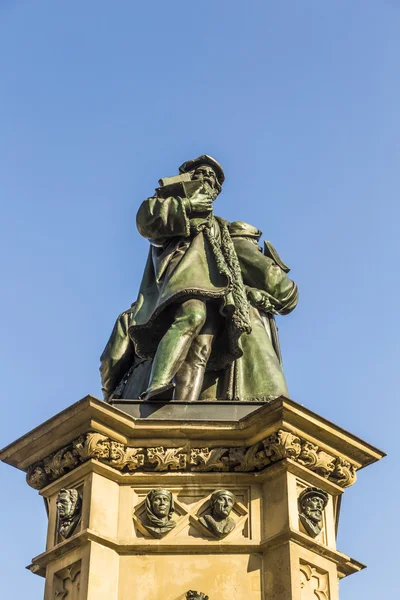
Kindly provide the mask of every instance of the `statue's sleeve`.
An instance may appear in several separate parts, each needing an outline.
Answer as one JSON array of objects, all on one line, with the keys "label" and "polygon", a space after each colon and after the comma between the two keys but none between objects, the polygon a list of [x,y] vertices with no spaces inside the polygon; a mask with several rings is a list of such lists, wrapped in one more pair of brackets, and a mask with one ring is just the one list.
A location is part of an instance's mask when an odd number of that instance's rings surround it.
[{"label": "statue's sleeve", "polygon": [[176,237],[188,237],[190,234],[190,221],[187,215],[188,200],[184,198],[174,197],[163,198],[151,197],[144,201],[139,208],[137,215],[137,227],[140,234],[151,242],[160,243],[166,240]]},{"label": "statue's sleeve", "polygon": [[291,280],[283,269],[269,257],[263,255],[260,251],[258,246],[251,240],[244,238],[233,238],[235,248],[239,261],[243,278],[244,284],[248,286],[265,292],[270,295],[277,311],[281,314],[287,314],[293,310],[297,304],[298,298],[298,289],[296,284]]},{"label": "statue's sleeve", "polygon": [[110,337],[100,359],[100,370],[104,399],[108,400],[121,380],[133,364],[135,354],[133,344],[128,335],[129,320],[130,310],[121,314],[117,319]]}]

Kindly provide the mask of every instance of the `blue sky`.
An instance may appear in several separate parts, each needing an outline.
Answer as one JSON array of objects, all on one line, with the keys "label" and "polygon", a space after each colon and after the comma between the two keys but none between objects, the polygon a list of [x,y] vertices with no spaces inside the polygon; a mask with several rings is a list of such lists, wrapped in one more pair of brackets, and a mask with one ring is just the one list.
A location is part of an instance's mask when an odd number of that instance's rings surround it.
[{"label": "blue sky", "polygon": [[[92,0],[0,0],[0,115],[1,249],[2,412],[1,447],[89,393],[100,397],[99,358],[117,315],[135,299],[148,246],[136,231],[135,215],[140,202],[152,193],[159,177],[174,175],[180,162],[203,153],[214,155],[225,167],[226,183],[216,206],[218,214],[229,220],[245,220],[259,227],[289,265],[300,290],[300,305],[290,316],[278,319],[290,397],[389,453],[388,458],[360,473],[358,482],[344,494],[338,549],[369,565],[368,569],[341,582],[341,600],[372,600],[397,593],[398,476],[397,463],[399,328],[397,298],[400,291],[398,268],[400,121],[400,4],[394,0],[270,1],[205,0],[201,3],[153,0],[149,2]],[[46,517],[42,501],[26,484],[22,473],[0,464],[3,492],[0,498],[3,523],[0,545],[3,597],[42,599],[43,581],[23,569],[45,546]]]}]

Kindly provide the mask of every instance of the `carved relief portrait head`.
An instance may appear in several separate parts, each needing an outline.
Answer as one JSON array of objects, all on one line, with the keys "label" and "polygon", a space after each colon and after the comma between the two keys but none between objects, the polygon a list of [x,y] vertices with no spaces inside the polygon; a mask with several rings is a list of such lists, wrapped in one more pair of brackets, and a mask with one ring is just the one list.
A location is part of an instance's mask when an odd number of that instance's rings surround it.
[{"label": "carved relief portrait head", "polygon": [[235,525],[235,521],[229,516],[235,503],[235,498],[231,491],[225,490],[217,490],[212,494],[210,504],[210,513],[203,516],[199,519],[200,523],[210,531],[214,535],[219,538],[224,537],[234,529]]},{"label": "carved relief portrait head", "polygon": [[328,494],[319,488],[306,488],[300,495],[298,500],[300,512],[299,516],[302,524],[309,535],[315,537],[319,534],[322,529],[323,523],[323,512],[328,502]]},{"label": "carved relief portrait head", "polygon": [[80,519],[81,513],[82,501],[78,491],[75,489],[61,489],[56,500],[56,504],[59,521],[58,533],[63,537],[67,538],[73,533]]},{"label": "carved relief portrait head", "polygon": [[186,599],[189,600],[209,600],[209,597],[205,594],[201,592],[198,592],[193,590],[189,590],[186,594]]},{"label": "carved relief portrait head", "polygon": [[146,520],[144,524],[147,530],[155,537],[160,538],[176,526],[176,522],[171,519],[174,512],[174,502],[172,493],[165,489],[153,489],[147,494],[145,502],[146,512]]}]

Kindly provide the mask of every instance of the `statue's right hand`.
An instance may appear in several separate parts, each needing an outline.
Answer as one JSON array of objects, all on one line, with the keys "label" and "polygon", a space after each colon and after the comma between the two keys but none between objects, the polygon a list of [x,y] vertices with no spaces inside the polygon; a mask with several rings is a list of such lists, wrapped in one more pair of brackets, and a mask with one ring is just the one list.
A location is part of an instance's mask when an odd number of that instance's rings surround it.
[{"label": "statue's right hand", "polygon": [[194,212],[203,213],[207,212],[208,213],[212,211],[212,200],[208,196],[202,195],[197,195],[190,198],[190,209],[192,213]]}]

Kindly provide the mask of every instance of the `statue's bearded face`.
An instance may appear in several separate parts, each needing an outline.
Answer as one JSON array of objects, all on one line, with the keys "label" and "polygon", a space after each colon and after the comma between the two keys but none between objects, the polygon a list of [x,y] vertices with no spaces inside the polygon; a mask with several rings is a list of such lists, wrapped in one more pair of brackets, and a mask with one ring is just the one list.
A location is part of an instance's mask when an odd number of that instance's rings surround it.
[{"label": "statue's bearded face", "polygon": [[226,495],[220,495],[215,499],[213,506],[213,510],[216,515],[221,518],[227,518],[229,515],[232,509],[234,501],[230,496]]},{"label": "statue's bearded face", "polygon": [[214,170],[210,166],[206,165],[201,165],[196,168],[192,177],[193,180],[198,180],[203,179],[205,187],[208,187],[210,191],[210,195],[215,199],[221,190],[221,187],[218,181],[217,175]]},{"label": "statue's bearded face", "polygon": [[312,496],[314,497],[309,497],[304,500],[303,506],[304,514],[311,520],[316,523],[318,523],[322,520],[322,516],[324,508],[324,503],[322,499],[317,496]]},{"label": "statue's bearded face", "polygon": [[75,508],[75,504],[72,500],[70,495],[66,492],[60,492],[57,498],[56,503],[57,509],[59,514],[61,518],[68,518],[72,517]]},{"label": "statue's bearded face", "polygon": [[152,510],[155,515],[159,518],[163,518],[168,517],[170,510],[171,503],[170,499],[167,495],[163,494],[159,494],[153,499],[152,504]]}]

